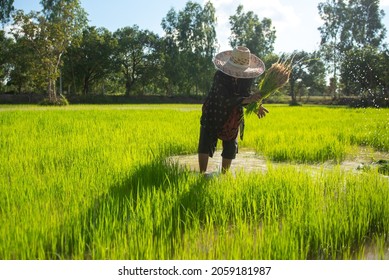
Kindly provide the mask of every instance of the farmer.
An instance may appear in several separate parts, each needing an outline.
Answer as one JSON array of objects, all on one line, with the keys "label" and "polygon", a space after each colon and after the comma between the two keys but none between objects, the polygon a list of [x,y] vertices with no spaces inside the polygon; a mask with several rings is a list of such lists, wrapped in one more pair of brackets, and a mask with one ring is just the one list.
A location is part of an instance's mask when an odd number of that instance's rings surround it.
[{"label": "farmer", "polygon": [[[237,137],[240,128],[240,138],[243,139],[243,130],[244,126],[243,117],[243,106],[258,101],[261,97],[259,92],[251,94],[251,88],[255,78],[261,75],[265,69],[263,62],[256,56],[250,53],[250,49],[240,46],[233,50],[221,52],[215,56],[213,62],[217,69],[214,77],[212,86],[202,107],[201,125],[198,149],[198,157],[200,172],[204,173],[207,169],[209,157],[213,157],[216,147],[218,139],[222,140],[223,147],[222,156],[222,173],[227,172],[231,165],[232,160],[235,159],[238,148]],[[261,105],[257,113],[259,118],[264,117],[268,111]]]}]

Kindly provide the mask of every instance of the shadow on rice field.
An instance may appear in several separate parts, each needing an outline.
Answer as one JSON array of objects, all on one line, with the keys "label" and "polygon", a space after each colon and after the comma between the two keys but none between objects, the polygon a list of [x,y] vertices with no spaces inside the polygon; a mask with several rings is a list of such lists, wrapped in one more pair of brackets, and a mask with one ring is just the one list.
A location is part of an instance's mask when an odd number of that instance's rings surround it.
[{"label": "shadow on rice field", "polygon": [[[145,259],[169,259],[180,258],[182,248],[178,245],[181,241],[182,235],[191,230],[193,222],[204,224],[206,215],[201,206],[201,202],[205,201],[206,189],[210,181],[203,177],[190,174],[178,166],[162,160],[155,160],[150,163],[138,166],[129,175],[129,176],[117,185],[112,186],[108,192],[96,199],[90,208],[85,214],[80,216],[78,221],[72,221],[72,226],[63,226],[71,231],[60,235],[71,237],[55,248],[54,252],[62,252],[60,256],[53,253],[53,259],[134,259],[138,260]],[[190,183],[182,185],[180,184],[187,181],[189,175],[193,177]],[[54,249],[51,243],[48,248]],[[117,239],[121,239],[120,243],[116,243]]]},{"label": "shadow on rice field", "polygon": [[[348,185],[350,190],[338,189],[339,183],[351,178],[336,172],[329,176],[323,175],[316,179],[306,172],[287,167],[281,167],[281,173],[270,168],[268,176],[253,174],[248,176],[240,171],[234,175],[230,174],[211,177],[204,177],[176,163],[162,159],[155,159],[150,163],[138,166],[120,183],[111,187],[108,192],[96,199],[88,211],[70,226],[63,227],[71,231],[60,236],[71,236],[54,249],[62,254],[58,258],[77,259],[251,259],[255,256],[259,259],[389,259],[388,233],[384,224],[387,208],[370,215],[365,207],[354,208],[358,202],[363,205],[371,199],[379,201],[370,194],[359,201],[355,200],[364,194],[359,191],[358,180]],[[388,191],[384,189],[385,185],[381,184],[376,191],[388,195]],[[346,206],[338,205],[342,200]],[[318,184],[318,180],[323,180],[323,184]],[[361,209],[362,215],[356,215]]]}]

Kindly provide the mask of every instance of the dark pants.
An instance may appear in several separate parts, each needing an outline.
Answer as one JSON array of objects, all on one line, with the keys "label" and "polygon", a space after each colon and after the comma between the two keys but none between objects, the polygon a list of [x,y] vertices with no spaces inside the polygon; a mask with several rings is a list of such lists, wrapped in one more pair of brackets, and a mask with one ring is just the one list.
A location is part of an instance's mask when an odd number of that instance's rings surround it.
[{"label": "dark pants", "polygon": [[[218,140],[219,139],[215,136],[209,136],[204,127],[202,125],[200,129],[200,134],[198,148],[198,153],[208,154],[212,158],[214,153],[215,152]],[[222,141],[223,147],[222,154],[221,154],[223,158],[228,159],[235,159],[236,155],[238,151],[238,146],[237,139],[233,139],[233,140],[226,141]]]}]

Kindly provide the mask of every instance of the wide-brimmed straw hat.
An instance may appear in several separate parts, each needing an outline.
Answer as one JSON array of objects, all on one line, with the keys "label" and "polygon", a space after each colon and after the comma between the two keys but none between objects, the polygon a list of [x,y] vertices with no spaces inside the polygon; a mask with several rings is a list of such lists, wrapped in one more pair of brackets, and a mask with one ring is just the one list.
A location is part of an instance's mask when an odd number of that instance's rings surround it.
[{"label": "wide-brimmed straw hat", "polygon": [[265,66],[262,60],[253,54],[251,54],[249,49],[243,46],[239,46],[234,49],[218,53],[214,58],[213,62],[217,69],[230,76],[237,78],[254,78],[260,76],[265,70]]}]

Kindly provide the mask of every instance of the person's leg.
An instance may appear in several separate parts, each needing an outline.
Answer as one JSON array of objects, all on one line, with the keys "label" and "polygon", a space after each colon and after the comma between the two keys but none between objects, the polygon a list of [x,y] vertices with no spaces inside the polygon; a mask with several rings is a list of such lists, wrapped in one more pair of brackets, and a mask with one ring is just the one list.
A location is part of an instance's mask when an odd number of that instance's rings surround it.
[{"label": "person's leg", "polygon": [[232,163],[232,160],[235,159],[237,151],[238,151],[238,144],[236,139],[228,141],[223,141],[222,163],[222,173],[224,174],[229,171]]},{"label": "person's leg", "polygon": [[199,165],[200,173],[205,173],[207,169],[208,164],[209,154],[207,153],[208,154],[203,153],[199,153],[198,155],[198,159]]},{"label": "person's leg", "polygon": [[209,157],[212,157],[216,149],[217,142],[217,138],[213,138],[208,135],[204,128],[205,127],[201,127],[198,148],[198,161],[199,165],[200,173],[205,173],[207,170],[208,163]]},{"label": "person's leg", "polygon": [[222,161],[222,173],[224,174],[229,171],[230,167],[231,167],[232,159],[223,158]]}]

